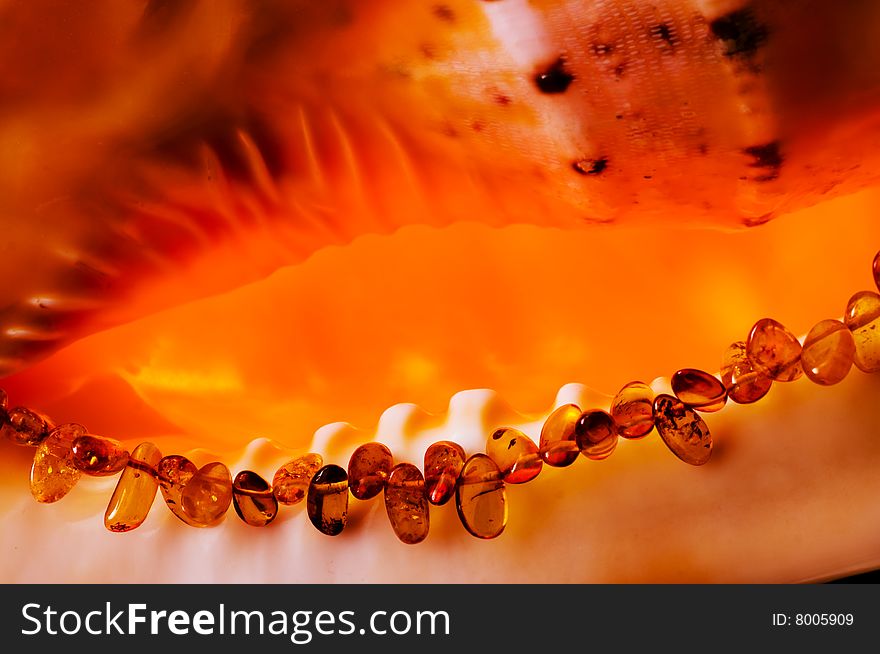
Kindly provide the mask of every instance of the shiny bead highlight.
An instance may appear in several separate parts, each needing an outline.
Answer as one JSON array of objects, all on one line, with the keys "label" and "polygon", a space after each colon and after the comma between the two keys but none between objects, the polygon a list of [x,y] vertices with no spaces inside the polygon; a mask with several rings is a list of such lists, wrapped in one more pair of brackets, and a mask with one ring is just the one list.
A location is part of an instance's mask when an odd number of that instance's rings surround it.
[{"label": "shiny bead highlight", "polygon": [[566,467],[572,464],[578,457],[580,450],[575,439],[575,428],[582,414],[581,408],[574,404],[566,404],[555,409],[547,418],[542,428],[539,445],[539,452],[543,461],[552,467]]},{"label": "shiny bead highlight", "polygon": [[277,516],[279,504],[268,482],[255,472],[251,471],[240,471],[233,480],[232,491],[233,505],[237,515],[247,524],[251,526],[260,527],[270,524]]},{"label": "shiny bead highlight", "polygon": [[538,447],[529,437],[519,430],[512,428],[503,428],[494,431],[487,441],[486,453],[495,463],[501,472],[503,480],[507,483],[516,484],[528,482],[536,477],[542,469],[543,462],[538,453]]},{"label": "shiny bead highlight", "polygon": [[723,408],[727,400],[727,391],[724,385],[712,375],[701,370],[690,368],[685,368],[675,372],[671,379],[671,386],[674,394],[684,403],[694,409],[704,412],[714,412]]},{"label": "shiny bead highlight", "polygon": [[801,357],[802,366],[807,377],[817,384],[832,385],[840,382],[846,377],[852,366],[856,348],[853,335],[839,320],[823,320],[815,325],[808,334],[803,345]]},{"label": "shiny bead highlight", "polygon": [[158,486],[156,475],[156,468],[163,455],[153,443],[146,442],[140,444],[132,451],[128,462],[122,473],[106,510],[104,521],[106,528],[115,532],[129,531],[141,525],[146,518],[153,503]]},{"label": "shiny bead highlight", "polygon": [[116,441],[86,434],[78,437],[72,444],[72,461],[79,470],[91,476],[109,476],[120,472],[128,462],[129,453]]},{"label": "shiny bead highlight", "polygon": [[456,481],[467,458],[462,447],[456,443],[449,441],[440,441],[429,446],[425,453],[424,462],[426,491],[429,502],[435,505],[442,505],[448,502],[454,494]]},{"label": "shiny bead highlight", "polygon": [[617,445],[618,437],[617,425],[611,415],[601,410],[592,410],[583,413],[576,424],[576,442],[582,454],[586,457],[593,460],[602,460],[611,455]]},{"label": "shiny bead highlight", "polygon": [[336,536],[342,532],[347,522],[347,515],[349,490],[347,472],[337,465],[330,464],[320,469],[311,480],[307,494],[307,514],[313,525],[321,532],[329,536]]},{"label": "shiny bead highlight", "polygon": [[38,446],[34,456],[30,477],[30,489],[35,500],[41,503],[53,503],[65,496],[76,484],[81,476],[81,472],[74,464],[71,448],[75,439],[87,431],[84,426],[74,423],[69,423],[60,426],[52,431]]},{"label": "shiny bead highlight", "polygon": [[653,404],[654,394],[650,386],[640,381],[634,381],[625,385],[612,400],[610,413],[618,427],[619,435],[629,439],[643,438],[654,428]]}]

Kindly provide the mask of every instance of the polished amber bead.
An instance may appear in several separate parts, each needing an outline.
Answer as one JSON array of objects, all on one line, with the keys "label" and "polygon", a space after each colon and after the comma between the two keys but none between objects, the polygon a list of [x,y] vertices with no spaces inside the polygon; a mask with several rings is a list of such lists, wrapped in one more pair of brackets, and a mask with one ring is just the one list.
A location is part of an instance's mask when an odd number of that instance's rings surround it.
[{"label": "polished amber bead", "polygon": [[513,428],[503,428],[494,431],[487,441],[486,454],[493,460],[500,470],[504,481],[513,484],[525,483],[535,478],[541,471],[543,462],[539,454],[537,445],[521,431]]},{"label": "polished amber bead", "polygon": [[220,462],[211,462],[200,468],[196,474],[183,486],[181,494],[181,505],[192,526],[201,527],[210,527],[216,525],[224,519],[232,500],[232,482],[231,475],[226,465]]},{"label": "polished amber bead", "polygon": [[370,442],[358,447],[350,458],[348,468],[348,478],[352,495],[356,498],[362,500],[370,499],[378,495],[383,490],[388,476],[393,466],[393,459],[391,451],[383,444],[376,442]]},{"label": "polished amber bead", "polygon": [[813,381],[822,385],[831,385],[842,381],[850,371],[855,354],[855,342],[852,334],[841,321],[828,319],[817,323],[809,332],[804,342],[801,357],[802,366],[806,375]]},{"label": "polished amber bead", "polygon": [[166,505],[172,513],[183,522],[191,526],[197,526],[183,509],[181,498],[184,487],[198,473],[198,467],[183,455],[170,455],[161,459],[156,468],[159,487]]},{"label": "polished amber bead", "polygon": [[16,407],[9,410],[1,430],[3,435],[15,444],[26,446],[36,446],[47,437],[53,426],[45,417],[32,410],[25,407]]},{"label": "polished amber bead", "polygon": [[741,340],[730,345],[722,357],[721,374],[722,382],[727,389],[729,399],[740,404],[749,404],[761,399],[769,390],[773,381],[763,372],[756,369],[748,358],[746,351],[746,343]]},{"label": "polished amber bead", "polygon": [[72,447],[73,463],[81,471],[92,476],[109,476],[119,472],[125,467],[130,454],[116,441],[86,434],[78,437],[73,443]]},{"label": "polished amber bead", "polygon": [[281,504],[292,505],[305,499],[309,484],[313,476],[323,465],[323,460],[320,454],[309,453],[288,462],[280,467],[274,476],[272,486],[275,497]]},{"label": "polished amber bead", "polygon": [[116,532],[130,531],[141,525],[146,518],[154,500],[158,485],[156,477],[156,467],[163,456],[153,443],[146,442],[138,445],[131,453],[129,460],[120,477],[105,514],[104,522],[107,529]]},{"label": "polished amber bead", "polygon": [[394,467],[389,475],[385,489],[385,505],[389,521],[395,534],[404,544],[415,544],[421,542],[427,537],[429,529],[429,505],[426,493],[425,480],[417,467],[407,463],[401,463]]},{"label": "polished amber bead", "polygon": [[442,505],[448,502],[454,494],[456,481],[466,460],[466,456],[462,447],[456,443],[449,441],[440,441],[429,446],[425,453],[424,460],[425,480],[427,496],[430,503],[437,505]]},{"label": "polished amber bead", "polygon": [[872,267],[873,277],[875,282],[875,286],[880,290],[880,251],[875,256]]},{"label": "polished amber bead", "polygon": [[493,460],[483,454],[475,454],[466,461],[456,485],[456,507],[460,520],[469,533],[478,538],[489,539],[499,536],[506,526],[508,515],[505,486],[500,470]]},{"label": "polished amber bead", "polygon": [[710,459],[712,448],[712,439],[708,427],[699,415],[677,398],[669,395],[661,394],[656,397],[654,402],[655,422],[659,434],[671,451],[683,461],[692,465],[703,465]]},{"label": "polished amber bead", "polygon": [[0,409],[7,410],[8,408],[8,395],[5,389],[0,388]]},{"label": "polished amber bead", "polygon": [[310,482],[307,494],[307,513],[312,524],[321,532],[330,536],[335,536],[341,533],[347,524],[348,499],[349,491],[347,472],[339,466],[331,464],[321,468],[314,476]]},{"label": "polished amber bead", "polygon": [[801,365],[800,358],[802,347],[797,338],[786,328],[780,323],[772,319],[766,318],[760,320],[753,326],[746,343],[746,352],[749,359],[755,368],[765,373],[774,381],[785,382],[795,381],[803,375],[803,369]]},{"label": "polished amber bead", "polygon": [[65,496],[75,485],[81,476],[81,471],[74,465],[71,447],[77,437],[87,432],[84,426],[74,423],[68,423],[53,429],[37,448],[34,457],[30,477],[30,486],[32,494],[36,501],[43,503],[53,503]]},{"label": "polished amber bead", "polygon": [[727,391],[725,387],[720,381],[710,374],[700,370],[688,368],[676,371],[672,376],[671,385],[674,394],[687,405],[702,412],[714,412],[723,408],[727,400]]},{"label": "polished amber bead", "polygon": [[553,467],[565,467],[570,465],[576,460],[580,450],[575,440],[575,431],[576,425],[582,414],[581,408],[574,404],[566,404],[555,409],[547,418],[542,428],[539,444],[539,453],[544,462]]},{"label": "polished amber bead", "polygon": [[844,322],[853,335],[855,346],[854,363],[859,370],[870,373],[880,371],[880,295],[872,292],[863,291],[852,296],[847,305]]},{"label": "polished amber bead", "polygon": [[650,386],[640,381],[634,381],[625,385],[611,401],[610,413],[618,427],[619,435],[629,439],[637,439],[646,436],[654,428],[654,421],[652,405],[654,394]]},{"label": "polished amber bead", "polygon": [[255,472],[249,471],[242,471],[237,474],[234,480],[232,493],[234,509],[240,518],[248,525],[259,527],[266,526],[274,520],[278,512],[278,502],[268,482]]},{"label": "polished amber bead", "polygon": [[592,410],[583,413],[579,418],[576,427],[576,442],[582,454],[586,457],[593,460],[601,460],[607,458],[615,449],[618,439],[617,425],[611,415],[601,410]]}]

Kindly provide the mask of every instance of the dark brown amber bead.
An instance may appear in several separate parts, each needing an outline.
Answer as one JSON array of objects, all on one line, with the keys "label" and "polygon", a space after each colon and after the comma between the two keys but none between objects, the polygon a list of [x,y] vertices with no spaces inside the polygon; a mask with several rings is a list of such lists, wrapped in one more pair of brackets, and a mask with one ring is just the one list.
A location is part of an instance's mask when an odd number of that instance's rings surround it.
[{"label": "dark brown amber bead", "polygon": [[618,439],[617,425],[611,415],[601,410],[592,410],[582,413],[576,425],[576,442],[582,454],[586,457],[593,460],[601,460],[607,458],[615,449]]},{"label": "dark brown amber bead", "polygon": [[389,474],[393,466],[393,459],[391,451],[383,444],[376,442],[370,442],[358,447],[350,458],[348,468],[348,479],[352,495],[356,498],[362,500],[370,499],[382,492]]},{"label": "dark brown amber bead", "polygon": [[82,472],[74,465],[71,448],[75,439],[87,431],[84,426],[74,423],[68,423],[55,428],[39,445],[35,453],[30,476],[30,486],[32,494],[36,501],[43,503],[50,503],[58,501],[72,489],[80,478]]},{"label": "dark brown amber bead", "polygon": [[427,537],[429,529],[429,505],[425,490],[425,481],[419,469],[412,464],[400,463],[391,470],[385,489],[385,505],[389,521],[395,534],[404,544],[417,544]]},{"label": "dark brown amber bead", "polygon": [[611,401],[610,413],[618,427],[619,435],[629,439],[637,439],[646,436],[654,428],[654,421],[652,405],[654,394],[650,386],[640,381],[634,381],[625,385]]},{"label": "dark brown amber bead", "polygon": [[232,482],[231,475],[227,467],[222,462],[211,462],[202,467],[183,487],[181,494],[181,505],[192,526],[201,527],[209,527],[217,525],[224,519],[232,500]]},{"label": "dark brown amber bead", "polygon": [[278,512],[278,502],[268,482],[255,472],[249,471],[242,471],[237,474],[233,482],[233,488],[232,492],[234,509],[240,518],[248,525],[259,527],[266,526],[274,520]]},{"label": "dark brown amber bead", "polygon": [[875,286],[880,290],[880,251],[875,256],[872,267],[873,277],[875,282]]},{"label": "dark brown amber bead", "polygon": [[448,502],[454,494],[456,481],[466,460],[466,456],[462,447],[456,443],[449,441],[440,441],[429,446],[425,453],[424,460],[425,480],[427,496],[430,503],[437,505],[442,505]]},{"label": "dark brown amber bead", "polygon": [[311,480],[307,495],[307,513],[312,524],[321,532],[330,536],[335,536],[341,533],[345,527],[347,521],[348,499],[349,492],[347,472],[337,465],[330,464],[320,469]]},{"label": "dark brown amber bead", "polygon": [[727,400],[727,392],[725,386],[713,376],[701,370],[687,368],[676,371],[673,375],[671,381],[671,386],[674,393],[679,399],[692,408],[705,412],[714,412],[723,408]]},{"label": "dark brown amber bead", "polygon": [[576,425],[582,414],[581,408],[574,404],[566,404],[555,409],[548,417],[543,425],[540,437],[539,452],[544,462],[554,467],[565,467],[571,465],[577,458],[580,451],[575,440],[575,431]]},{"label": "dark brown amber bead", "polygon": [[478,538],[489,539],[499,536],[505,528],[508,516],[505,485],[498,467],[489,457],[483,454],[475,454],[466,461],[456,485],[456,507],[460,520],[469,533]]},{"label": "dark brown amber bead", "polygon": [[305,499],[309,484],[313,476],[323,465],[323,460],[320,454],[310,453],[292,460],[281,466],[274,476],[272,485],[275,497],[281,504],[292,505]]},{"label": "dark brown amber bead", "polygon": [[722,357],[721,375],[723,383],[727,389],[729,399],[740,404],[749,404],[761,399],[769,390],[773,381],[764,373],[756,369],[748,358],[745,341],[739,341],[730,345]]},{"label": "dark brown amber bead", "polygon": [[536,477],[542,469],[543,462],[539,454],[537,445],[521,431],[513,428],[504,428],[494,431],[487,441],[486,453],[495,463],[501,471],[503,480],[507,483],[516,484],[528,482]]},{"label": "dark brown amber bead", "polygon": [[683,461],[692,465],[703,465],[710,459],[712,448],[712,439],[708,427],[699,415],[677,398],[669,395],[661,394],[656,397],[654,402],[655,422],[658,432],[665,443],[674,454]]},{"label": "dark brown amber bead", "polygon": [[146,518],[153,503],[158,486],[156,475],[156,467],[163,456],[153,443],[146,442],[140,444],[132,451],[127,464],[120,477],[105,514],[105,527],[111,531],[118,532],[129,531],[141,525]]},{"label": "dark brown amber bead", "polygon": [[750,361],[756,369],[763,372],[774,381],[785,382],[795,381],[803,375],[803,371],[800,360],[802,347],[797,338],[786,328],[780,323],[772,319],[767,318],[759,320],[753,327],[746,343],[746,352]]},{"label": "dark brown amber bead", "polygon": [[862,371],[868,373],[880,371],[880,295],[872,292],[863,291],[852,296],[847,305],[844,322],[853,335],[855,346],[854,364]]},{"label": "dark brown amber bead", "polygon": [[801,357],[802,366],[807,377],[816,383],[823,385],[832,385],[840,382],[846,377],[852,367],[856,347],[852,334],[841,321],[828,319],[817,323],[809,332],[804,342]]},{"label": "dark brown amber bead", "polygon": [[118,442],[87,434],[78,437],[73,443],[72,448],[73,462],[76,467],[86,474],[93,476],[108,476],[120,472],[126,465],[130,454]]},{"label": "dark brown amber bead", "polygon": [[198,473],[198,467],[188,459],[180,455],[170,455],[161,459],[156,468],[159,487],[166,505],[174,515],[187,525],[197,526],[183,509],[181,498],[184,487]]},{"label": "dark brown amber bead", "polygon": [[45,417],[32,410],[25,407],[16,407],[8,411],[2,429],[2,434],[16,444],[26,446],[36,446],[47,437],[53,426]]}]

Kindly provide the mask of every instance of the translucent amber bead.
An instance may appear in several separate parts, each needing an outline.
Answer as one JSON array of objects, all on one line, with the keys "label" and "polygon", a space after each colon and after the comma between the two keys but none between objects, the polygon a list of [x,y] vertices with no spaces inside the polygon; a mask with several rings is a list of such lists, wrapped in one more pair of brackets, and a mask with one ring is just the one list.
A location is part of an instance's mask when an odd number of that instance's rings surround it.
[{"label": "translucent amber bead", "polygon": [[716,378],[710,374],[697,369],[685,368],[675,372],[671,379],[671,385],[673,392],[679,399],[692,408],[704,412],[714,412],[723,408],[727,400],[727,391],[723,384]]},{"label": "translucent amber bead", "polygon": [[753,327],[749,335],[746,345],[746,352],[749,359],[755,368],[765,373],[774,381],[785,382],[795,381],[803,375],[803,371],[800,360],[802,349],[801,345],[795,336],[780,323],[772,319],[766,318],[758,321]]},{"label": "translucent amber bead", "polygon": [[7,410],[8,408],[8,394],[4,389],[0,388],[0,409]]},{"label": "translucent amber bead", "polygon": [[402,463],[394,467],[389,475],[385,489],[385,501],[386,511],[393,530],[398,539],[407,544],[417,544],[427,537],[429,529],[429,504],[426,496],[425,481],[419,469],[412,464]]},{"label": "translucent amber bead", "polygon": [[255,472],[249,471],[242,471],[237,474],[233,482],[232,496],[234,508],[239,517],[248,525],[259,527],[266,526],[274,520],[278,512],[278,502],[268,482]]},{"label": "translucent amber bead", "polygon": [[499,536],[503,531],[506,525],[508,514],[505,485],[501,477],[501,473],[494,461],[484,454],[475,454],[466,461],[456,485],[456,507],[460,520],[469,533],[478,538],[489,539]]},{"label": "translucent amber bead", "polygon": [[643,438],[654,428],[654,421],[652,405],[654,394],[650,386],[640,381],[634,381],[625,385],[613,399],[610,408],[610,413],[618,427],[619,435],[629,439]]},{"label": "translucent amber bead", "polygon": [[852,334],[841,321],[828,319],[817,323],[809,332],[804,342],[801,357],[802,366],[806,375],[814,382],[823,385],[830,385],[838,383],[844,379],[851,369],[855,353],[855,342]]},{"label": "translucent amber bead", "polygon": [[393,459],[391,451],[383,444],[376,442],[372,442],[359,446],[351,456],[348,467],[348,478],[352,495],[356,498],[362,500],[370,499],[376,496],[383,490],[388,476],[393,466]]},{"label": "translucent amber bead", "polygon": [[593,460],[601,460],[607,458],[615,449],[618,439],[617,425],[611,415],[601,410],[592,410],[582,413],[576,425],[576,442],[582,454],[586,457]]},{"label": "translucent amber bead", "polygon": [[310,453],[292,460],[281,466],[274,476],[272,485],[275,497],[281,504],[292,505],[305,499],[309,484],[313,476],[323,465],[323,458],[318,454]]},{"label": "translucent amber bead", "polygon": [[549,415],[542,428],[540,438],[539,453],[544,462],[553,467],[565,467],[570,465],[576,460],[580,450],[575,440],[575,431],[576,425],[582,414],[581,408],[574,404],[567,404],[557,408]]},{"label": "translucent amber bead", "polygon": [[183,487],[181,495],[181,505],[192,526],[201,527],[210,527],[216,525],[224,519],[232,500],[232,482],[231,475],[226,465],[220,462],[211,462],[202,467]]},{"label": "translucent amber bead", "polygon": [[456,481],[467,458],[462,447],[456,443],[449,441],[440,441],[429,446],[425,453],[424,462],[426,491],[429,502],[436,505],[442,505],[448,502],[454,494]]},{"label": "translucent amber bead", "polygon": [[125,466],[130,455],[118,442],[88,434],[77,437],[72,446],[73,463],[81,471],[92,476],[108,476],[120,472]]},{"label": "translucent amber bead", "polygon": [[191,526],[197,526],[183,509],[181,497],[184,488],[187,484],[198,472],[198,467],[188,459],[180,455],[170,455],[161,459],[156,468],[159,487],[166,505],[172,513],[183,522]]},{"label": "translucent amber bead", "polygon": [[81,471],[73,464],[71,448],[75,438],[87,432],[84,426],[74,423],[69,423],[60,426],[52,431],[39,445],[35,453],[30,476],[30,486],[32,494],[36,501],[43,503],[53,503],[65,496],[75,485],[81,476]]},{"label": "translucent amber bead", "polygon": [[740,404],[749,404],[761,399],[769,390],[773,381],[764,373],[755,368],[747,355],[745,342],[739,341],[730,345],[723,355],[722,360],[721,372],[722,382],[727,389],[729,399]]},{"label": "translucent amber bead", "polygon": [[487,440],[486,453],[497,465],[505,482],[513,484],[525,483],[535,478],[541,471],[543,462],[538,453],[538,447],[529,437],[519,430],[512,428],[503,428],[495,431]]},{"label": "translucent amber bead", "polygon": [[656,397],[654,402],[655,422],[658,432],[665,443],[674,454],[683,461],[692,465],[703,465],[710,459],[712,448],[712,439],[708,427],[699,415],[677,398],[669,395],[661,394]]},{"label": "translucent amber bead", "polygon": [[115,532],[129,531],[141,525],[146,518],[154,500],[158,485],[156,477],[156,467],[163,456],[153,443],[146,442],[140,444],[132,451],[128,462],[121,475],[107,508],[104,520],[106,528]]},{"label": "translucent amber bead", "polygon": [[16,407],[8,411],[2,430],[2,434],[16,444],[26,446],[36,446],[47,437],[53,426],[47,419],[36,412],[25,407]]},{"label": "translucent amber bead", "polygon": [[348,479],[346,471],[337,465],[330,464],[320,469],[311,480],[307,494],[307,513],[312,524],[321,532],[330,536],[335,536],[341,533],[345,527],[347,521],[348,499]]},{"label": "translucent amber bead", "polygon": [[863,291],[852,296],[847,305],[844,322],[851,332],[855,343],[855,353],[853,362],[861,371],[870,373],[880,371],[880,295],[872,292]]},{"label": "translucent amber bead", "polygon": [[880,290],[880,251],[875,256],[872,267],[873,277],[875,282],[875,286]]}]

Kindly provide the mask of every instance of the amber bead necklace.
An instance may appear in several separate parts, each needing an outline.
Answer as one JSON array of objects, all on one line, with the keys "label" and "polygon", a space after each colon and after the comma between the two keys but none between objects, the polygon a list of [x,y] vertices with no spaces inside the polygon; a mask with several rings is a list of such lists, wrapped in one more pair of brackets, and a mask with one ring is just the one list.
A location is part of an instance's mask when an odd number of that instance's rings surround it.
[{"label": "amber bead necklace", "polygon": [[[741,404],[755,403],[767,394],[773,382],[791,382],[805,376],[821,386],[841,382],[853,365],[865,373],[880,372],[880,293],[862,290],[849,298],[843,320],[821,320],[806,335],[803,344],[779,322],[765,317],[754,324],[746,340],[731,344],[723,354],[720,378],[698,369],[680,369],[671,376],[672,395],[655,393],[641,381],[628,382],[613,399],[608,412],[600,409],[583,410],[573,403],[560,406],[545,419],[538,444],[517,428],[497,428],[487,439],[486,451],[468,456],[460,445],[450,441],[435,442],[426,449],[422,470],[410,463],[394,463],[392,452],[382,443],[370,442],[356,448],[346,468],[325,463],[319,454],[310,453],[287,462],[276,471],[271,484],[255,472],[245,469],[233,478],[225,464],[213,461],[200,468],[181,455],[163,456],[153,443],[142,442],[129,453],[115,440],[92,435],[81,425],[72,422],[56,426],[46,416],[26,407],[9,408],[6,393],[0,389],[0,433],[18,445],[36,447],[30,477],[31,493],[39,503],[52,503],[67,495],[83,474],[95,476],[121,475],[104,516],[105,527],[114,532],[129,531],[144,523],[159,489],[169,510],[183,522],[194,527],[211,527],[224,520],[230,505],[247,525],[262,527],[274,522],[280,507],[306,501],[308,518],[320,532],[335,537],[346,527],[349,497],[366,502],[382,493],[391,528],[402,542],[415,545],[428,537],[430,505],[444,505],[453,498],[463,527],[476,538],[491,539],[501,534],[507,522],[506,484],[521,484],[536,478],[543,466],[568,467],[581,455],[595,461],[611,456],[619,438],[642,439],[655,429],[674,455],[690,465],[705,465],[712,453],[712,437],[700,413],[720,411],[728,400]],[[872,265],[874,283],[880,291],[880,251]]]}]

